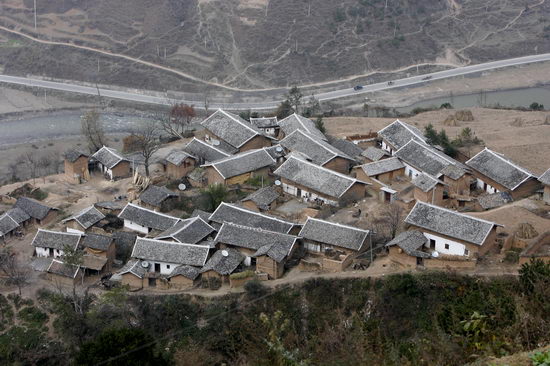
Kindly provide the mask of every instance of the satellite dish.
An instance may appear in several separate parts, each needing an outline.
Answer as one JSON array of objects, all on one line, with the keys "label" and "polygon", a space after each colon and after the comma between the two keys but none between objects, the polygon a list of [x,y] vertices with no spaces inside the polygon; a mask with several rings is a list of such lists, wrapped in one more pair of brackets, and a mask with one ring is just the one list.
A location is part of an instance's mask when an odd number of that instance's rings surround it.
[{"label": "satellite dish", "polygon": [[439,257],[439,253],[436,251],[435,251],[431,253],[432,257],[437,258]]},{"label": "satellite dish", "polygon": [[222,250],[222,252],[221,252],[223,257],[228,257],[229,254],[227,250]]},{"label": "satellite dish", "polygon": [[149,266],[149,262],[145,261],[143,261],[142,260],[141,265],[143,268],[148,268]]},{"label": "satellite dish", "polygon": [[281,181],[279,180],[275,180],[274,184],[277,186],[280,186],[281,185]]},{"label": "satellite dish", "polygon": [[216,146],[220,145],[220,141],[218,140],[212,140],[212,145]]},{"label": "satellite dish", "polygon": [[276,152],[281,153],[283,152],[283,148],[279,146],[276,147]]},{"label": "satellite dish", "polygon": [[183,191],[187,188],[185,184],[182,183],[178,185],[178,189],[181,191]]}]

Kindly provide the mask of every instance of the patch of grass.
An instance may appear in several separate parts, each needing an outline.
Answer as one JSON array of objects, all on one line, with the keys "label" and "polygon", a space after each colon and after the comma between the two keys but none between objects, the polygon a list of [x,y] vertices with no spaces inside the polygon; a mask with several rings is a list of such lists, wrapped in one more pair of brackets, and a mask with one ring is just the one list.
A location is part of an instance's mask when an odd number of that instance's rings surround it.
[{"label": "patch of grass", "polygon": [[19,319],[25,322],[29,327],[40,328],[46,323],[48,319],[48,315],[37,308],[33,306],[28,306],[30,307],[26,307],[19,311],[18,315]]}]

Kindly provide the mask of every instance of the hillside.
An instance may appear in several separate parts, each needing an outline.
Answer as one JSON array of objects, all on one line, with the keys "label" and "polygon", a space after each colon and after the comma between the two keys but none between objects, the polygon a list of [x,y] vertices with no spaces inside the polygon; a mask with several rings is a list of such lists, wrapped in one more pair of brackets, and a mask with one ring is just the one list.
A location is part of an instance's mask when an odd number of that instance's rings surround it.
[{"label": "hillside", "polygon": [[[44,40],[74,44],[132,57],[183,72],[196,79],[192,84],[199,85],[201,80],[241,88],[261,88],[323,82],[379,71],[389,71],[426,63],[448,67],[550,51],[550,27],[546,15],[550,10],[550,4],[545,0],[516,0],[488,3],[483,0],[345,0],[336,2],[329,0],[191,0],[187,1],[165,0],[54,0],[37,2],[37,30],[34,30],[33,0],[5,0],[0,6],[0,25]],[[44,45],[1,30],[0,63],[8,74],[40,74],[69,79],[76,79],[163,90],[189,88],[188,80],[157,68],[69,47]]]}]

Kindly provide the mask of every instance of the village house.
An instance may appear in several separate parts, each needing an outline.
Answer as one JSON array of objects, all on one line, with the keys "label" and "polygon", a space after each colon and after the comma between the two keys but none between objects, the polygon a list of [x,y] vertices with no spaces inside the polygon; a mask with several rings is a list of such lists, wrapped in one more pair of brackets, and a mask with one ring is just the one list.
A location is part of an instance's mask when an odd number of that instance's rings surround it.
[{"label": "village house", "polygon": [[18,223],[6,213],[2,214],[4,215],[0,215],[0,242],[7,243],[9,239],[13,237],[16,231],[19,227]]},{"label": "village house", "polygon": [[439,206],[443,206],[445,198],[445,190],[446,184],[442,181],[427,174],[421,173],[412,180],[413,185],[415,186],[414,191],[414,199],[417,201],[429,203]]},{"label": "village house", "polygon": [[497,236],[497,227],[501,225],[488,221],[426,203],[418,201],[405,220],[412,230],[420,230],[428,239],[427,248],[442,255],[462,256],[475,258],[484,254],[494,247]]},{"label": "village house", "polygon": [[513,202],[512,196],[507,192],[497,192],[499,193],[485,194],[481,195],[477,197],[475,197],[474,202],[474,207],[477,211],[488,210],[500,207],[509,203]]},{"label": "village house", "polygon": [[287,152],[297,152],[306,157],[308,161],[310,161],[317,165],[345,174],[349,173],[351,166],[355,165],[355,160],[343,152],[337,149],[324,140],[318,139],[298,129],[293,132],[280,141],[280,145],[285,148]]},{"label": "village house", "polygon": [[363,149],[353,142],[346,139],[337,138],[332,136],[327,136],[329,142],[331,146],[332,146],[339,151],[344,153],[355,161],[361,161],[362,157]]},{"label": "village house", "polygon": [[405,175],[412,179],[422,173],[428,174],[436,178],[441,178],[443,170],[450,165],[463,166],[461,163],[432,147],[423,143],[413,139],[411,140],[398,150],[394,152],[394,156],[400,159],[405,165]]},{"label": "village house", "polygon": [[215,229],[199,216],[182,220],[176,224],[174,226],[159,234],[155,239],[160,240],[165,240],[176,241],[180,243],[195,244],[199,243],[207,239],[210,235],[214,233]]},{"label": "village house", "polygon": [[119,153],[115,149],[104,146],[91,156],[92,161],[96,162],[99,169],[104,176],[111,180],[129,177],[132,169],[130,161],[125,158]]},{"label": "village house", "polygon": [[200,124],[206,129],[203,133],[203,140],[221,150],[231,154],[238,152],[242,152],[254,149],[259,149],[263,147],[271,146],[272,138],[265,135],[259,129],[247,122],[237,115],[218,109]]},{"label": "village house", "polygon": [[156,211],[165,212],[173,210],[176,206],[179,201],[179,195],[165,187],[150,185],[140,194],[139,199],[139,204],[143,207]]},{"label": "village house", "polygon": [[64,170],[67,181],[77,184],[90,179],[90,175],[88,169],[89,155],[78,150],[71,149],[67,151],[64,155]]},{"label": "village house", "polygon": [[357,166],[353,169],[356,178],[362,181],[372,183],[373,179],[384,183],[388,183],[392,181],[397,177],[405,175],[405,166],[396,156],[391,158],[385,159]]},{"label": "village house", "polygon": [[[208,256],[210,248],[205,246],[190,244],[186,244],[142,238],[137,237],[131,256],[131,257],[142,262],[138,264],[133,263],[131,267],[125,266],[119,273],[121,277],[122,284],[127,285],[133,288],[153,287],[160,286],[170,288],[171,276],[173,271],[180,266],[191,266],[199,268],[204,266]],[[195,280],[183,276],[177,279],[176,287],[189,287],[193,286]],[[182,275],[186,271],[182,271],[177,274]],[[140,267],[146,269],[146,271],[138,269]],[[161,283],[163,279],[166,283]]]},{"label": "village house", "polygon": [[89,231],[102,220],[106,217],[103,213],[93,206],[90,206],[83,210],[77,214],[62,221],[66,226],[66,230],[67,232],[84,234]]},{"label": "village house", "polygon": [[201,165],[207,162],[211,162],[225,158],[230,156],[231,154],[223,151],[212,145],[194,137],[183,149],[183,151],[194,157],[198,158],[197,164]]},{"label": "village house", "polygon": [[530,172],[514,163],[502,155],[487,148],[480,152],[465,163],[468,167],[472,169],[472,173],[477,180],[476,185],[478,189],[488,193],[508,192],[514,200],[528,196],[534,193],[540,186],[535,176]]},{"label": "village house", "polygon": [[84,274],[80,267],[81,266],[76,266],[67,264],[55,259],[53,259],[46,270],[48,279],[57,285],[66,286],[73,286],[83,281]]},{"label": "village house", "polygon": [[265,149],[258,149],[256,150],[251,150],[203,165],[206,171],[205,175],[208,184],[222,184],[226,185],[241,184],[252,178],[261,177],[267,181],[271,168],[277,163]]},{"label": "village house", "polygon": [[246,257],[237,250],[229,248],[216,251],[205,264],[200,271],[203,279],[216,278],[220,279],[224,283],[229,283],[229,276],[233,273],[240,271],[241,265]]},{"label": "village house", "polygon": [[262,188],[255,191],[243,199],[241,200],[243,207],[244,207],[250,210],[261,212],[273,210],[277,205],[277,200],[280,196],[280,195],[276,188],[272,186],[269,186]]},{"label": "village house", "polygon": [[[257,258],[261,259],[261,263],[260,268],[256,267],[256,270],[267,273],[269,277],[275,279],[281,277],[284,271],[284,264],[287,258],[291,256],[297,246],[298,237],[297,236],[229,223],[224,223],[220,229],[214,241],[219,249],[232,248],[238,250],[245,256],[244,265],[248,267],[257,265]],[[261,249],[260,254],[257,252]],[[267,254],[269,252],[271,256]]]},{"label": "village house", "polygon": [[423,265],[425,260],[429,259],[431,255],[423,250],[428,241],[427,237],[420,231],[416,230],[410,230],[401,233],[385,245],[388,250],[389,257],[395,262],[407,267],[415,267],[419,265]]},{"label": "village house", "polygon": [[163,163],[164,167],[164,171],[166,176],[171,179],[178,180],[184,177],[197,166],[198,162],[198,158],[195,157],[184,151],[174,150],[169,153],[165,158]]},{"label": "village house", "polygon": [[298,197],[307,202],[316,202],[336,206],[360,200],[365,197],[367,183],[311,163],[295,156],[291,156],[273,173],[281,178],[283,192]]},{"label": "village house", "polygon": [[396,151],[405,146],[409,141],[414,140],[424,143],[427,142],[422,132],[417,128],[399,120],[395,121],[378,132],[378,137],[382,140],[381,145],[382,149],[386,151],[391,155],[394,155]]},{"label": "village house", "polygon": [[227,222],[245,226],[253,227],[269,231],[273,231],[288,234],[293,234],[297,229],[297,225],[293,223],[268,215],[252,211],[235,205],[222,202],[210,217],[209,220],[214,228],[219,228],[222,224]]},{"label": "village house", "polygon": [[154,230],[160,231],[164,231],[172,227],[181,220],[180,219],[145,208],[134,204],[128,203],[118,216],[120,218],[124,220],[124,228],[143,234],[148,234]]},{"label": "village house", "polygon": [[57,217],[58,209],[46,205],[34,199],[27,197],[21,197],[17,199],[17,200],[13,208],[20,209],[25,213],[32,218],[28,221],[40,225],[47,225],[53,221]]},{"label": "village house", "polygon": [[318,140],[322,140],[327,141],[327,137],[317,128],[315,122],[295,113],[278,122],[279,123],[280,129],[279,138],[281,139],[291,134],[297,130],[302,131],[312,136]]},{"label": "village house", "polygon": [[538,179],[544,186],[543,195],[543,201],[548,204],[550,204],[550,170],[549,168],[546,172],[541,175]]},{"label": "village house", "polygon": [[362,157],[365,159],[366,163],[372,162],[376,162],[383,159],[389,158],[391,155],[386,151],[379,148],[373,146],[369,146],[368,148],[364,150],[361,154],[361,158]]},{"label": "village house", "polygon": [[70,248],[73,250],[77,250],[81,239],[81,234],[51,231],[49,230],[38,229],[38,230],[31,244],[34,248],[34,255],[38,257],[49,257],[58,258],[62,256],[66,247]]},{"label": "village house", "polygon": [[116,248],[114,238],[106,235],[94,234],[89,233],[89,234],[84,235],[80,244],[84,251],[83,262],[82,267],[95,271],[99,273],[111,271],[116,255]]},{"label": "village house", "polygon": [[250,117],[250,123],[258,129],[262,131],[265,135],[273,137],[277,137],[279,133],[279,127],[277,117],[264,117],[254,118]]},{"label": "village house", "polygon": [[447,166],[440,171],[442,178],[440,177],[447,186],[448,195],[463,196],[470,196],[470,191],[471,175],[469,170],[466,170],[466,167],[452,164]]},{"label": "village house", "polygon": [[303,227],[298,236],[302,238],[304,247],[310,254],[317,255],[321,255],[321,266],[324,270],[333,271],[340,271],[346,268],[356,256],[367,250],[371,244],[370,230],[365,230],[350,226],[308,217]]}]

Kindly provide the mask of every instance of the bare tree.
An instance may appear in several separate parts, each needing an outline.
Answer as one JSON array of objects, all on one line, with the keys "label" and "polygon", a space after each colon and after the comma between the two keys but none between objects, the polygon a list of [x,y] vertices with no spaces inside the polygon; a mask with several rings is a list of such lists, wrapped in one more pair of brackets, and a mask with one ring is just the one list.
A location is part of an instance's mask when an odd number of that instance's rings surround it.
[{"label": "bare tree", "polygon": [[49,173],[51,167],[53,163],[49,155],[45,155],[40,157],[39,157],[37,161],[37,169],[39,170],[41,175],[43,179],[43,183],[47,182],[46,181],[46,177]]},{"label": "bare tree", "polygon": [[210,90],[208,86],[206,86],[203,93],[203,101],[205,112],[206,117],[210,116],[209,115],[210,97]]},{"label": "bare tree", "polygon": [[35,183],[36,174],[37,174],[38,165],[38,161],[39,159],[36,154],[32,151],[28,151],[24,153],[18,158],[18,163],[26,167],[28,172],[29,172],[30,178],[34,179],[33,180],[33,183]]},{"label": "bare tree", "polygon": [[9,163],[7,168],[10,176],[10,181],[13,182],[17,181],[18,179],[18,174],[19,164],[16,162],[11,162],[13,163]]},{"label": "bare tree", "polygon": [[399,204],[395,203],[390,203],[381,214],[380,217],[382,221],[385,225],[387,229],[389,235],[391,239],[395,238],[401,227],[403,223],[404,210]]},{"label": "bare tree", "polygon": [[16,285],[20,296],[22,292],[22,288],[28,284],[31,274],[30,268],[22,264],[17,258],[16,254],[9,248],[5,248],[0,251],[0,270],[6,277],[6,285]]},{"label": "bare tree", "polygon": [[135,147],[137,152],[143,157],[144,161],[145,172],[147,177],[150,175],[149,168],[151,158],[156,151],[158,151],[161,146],[160,139],[160,131],[156,123],[151,121],[143,124],[135,130],[135,132],[131,135],[133,139],[133,143]]},{"label": "bare tree", "polygon": [[163,130],[170,135],[179,138],[183,138],[183,135],[188,126],[191,122],[196,116],[196,112],[193,106],[181,103],[182,104],[175,104],[166,115],[164,115],[159,118],[160,124]]},{"label": "bare tree", "polygon": [[89,148],[90,152],[94,153],[102,147],[107,144],[107,140],[101,123],[99,114],[96,110],[92,110],[87,112],[82,116],[81,121],[81,128],[83,136],[86,138]]}]

